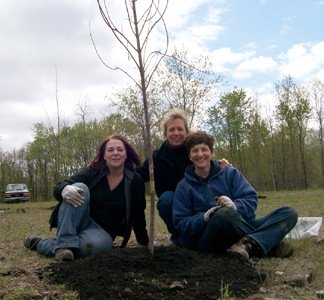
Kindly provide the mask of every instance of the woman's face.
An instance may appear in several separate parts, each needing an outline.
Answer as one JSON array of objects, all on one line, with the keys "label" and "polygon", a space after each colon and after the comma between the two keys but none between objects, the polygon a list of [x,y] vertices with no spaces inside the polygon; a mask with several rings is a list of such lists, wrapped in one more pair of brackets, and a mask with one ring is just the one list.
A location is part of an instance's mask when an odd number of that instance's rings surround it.
[{"label": "woman's face", "polygon": [[192,163],[193,163],[196,170],[205,171],[209,171],[210,167],[210,162],[212,158],[212,152],[208,145],[201,143],[203,144],[198,144],[194,146],[190,149],[189,157]]},{"label": "woman's face", "polygon": [[178,147],[184,144],[184,141],[187,134],[185,123],[182,119],[178,118],[177,118],[167,122],[166,138],[171,146],[172,147]]},{"label": "woman's face", "polygon": [[127,158],[126,150],[124,145],[123,142],[117,139],[112,139],[107,142],[104,155],[104,158],[109,169],[110,168],[117,168],[124,167],[124,163]]}]

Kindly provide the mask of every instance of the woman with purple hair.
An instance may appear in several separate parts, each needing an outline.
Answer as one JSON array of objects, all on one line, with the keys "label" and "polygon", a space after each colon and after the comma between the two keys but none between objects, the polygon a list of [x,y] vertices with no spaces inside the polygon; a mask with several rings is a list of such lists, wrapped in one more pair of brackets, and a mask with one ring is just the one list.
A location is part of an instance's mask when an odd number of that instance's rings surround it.
[{"label": "woman with purple hair", "polygon": [[88,167],[84,168],[69,178],[57,184],[54,188],[54,196],[59,202],[55,208],[50,219],[50,228],[57,227],[56,238],[43,238],[33,235],[27,236],[24,242],[26,248],[36,251],[40,254],[54,257],[59,261],[72,261],[76,258],[87,256],[110,250],[116,237],[120,236],[124,238],[121,247],[125,247],[133,229],[138,243],[145,246],[149,243],[146,227],[145,212],[146,203],[145,196],[145,187],[142,177],[134,171],[140,164],[139,156],[134,149],[122,135],[115,134],[105,139],[99,147],[97,153]]}]

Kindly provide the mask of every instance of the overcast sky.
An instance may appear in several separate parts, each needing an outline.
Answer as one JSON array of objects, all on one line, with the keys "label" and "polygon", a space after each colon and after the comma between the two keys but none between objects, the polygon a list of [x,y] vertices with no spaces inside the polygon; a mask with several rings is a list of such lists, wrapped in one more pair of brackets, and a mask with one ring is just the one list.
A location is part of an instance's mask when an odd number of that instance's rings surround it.
[{"label": "overcast sky", "polygon": [[[42,122],[55,126],[57,113],[56,104],[56,90],[59,101],[61,118],[65,123],[72,125],[77,119],[78,105],[87,102],[89,106],[90,118],[101,118],[108,110],[106,99],[118,88],[128,83],[128,79],[123,74],[106,69],[96,55],[89,33],[89,23],[96,43],[107,63],[118,65],[128,61],[127,57],[106,28],[94,0],[58,0],[54,1],[34,0],[1,0],[0,21],[0,148],[4,152],[20,148],[33,139],[33,123]],[[166,21],[170,37],[170,52],[174,46],[186,48],[191,56],[207,54],[213,62],[216,71],[224,75],[230,89],[235,86],[246,89],[252,96],[257,97],[262,106],[268,105],[274,91],[274,83],[286,75],[290,75],[300,83],[316,77],[324,82],[324,0],[170,0]],[[115,4],[114,13],[117,18],[121,15],[124,1],[118,0],[110,1]]]}]

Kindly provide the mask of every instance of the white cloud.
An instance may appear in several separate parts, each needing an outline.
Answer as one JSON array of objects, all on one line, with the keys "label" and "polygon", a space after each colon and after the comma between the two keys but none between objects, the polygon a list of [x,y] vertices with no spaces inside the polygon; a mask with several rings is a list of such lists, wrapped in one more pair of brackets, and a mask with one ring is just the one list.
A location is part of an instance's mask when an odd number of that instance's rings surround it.
[{"label": "white cloud", "polygon": [[323,52],[324,48],[324,42],[320,42],[320,43],[312,45],[308,44],[299,44],[293,45],[286,53],[279,55],[279,60],[281,64],[280,69],[280,75],[283,76],[290,75],[298,79],[303,79],[304,77],[311,76],[317,72],[324,68],[323,64],[324,60],[324,56]]},{"label": "white cloud", "polygon": [[226,11],[222,8],[218,8],[219,4],[224,3],[224,0],[200,0],[192,1],[178,0],[176,1],[170,1],[165,19],[170,37],[170,48],[176,47],[181,48],[185,46],[185,48],[196,51],[194,55],[197,55],[199,51],[205,51],[209,48],[209,43],[218,39],[222,33],[224,29],[221,23],[222,14]]},{"label": "white cloud", "polygon": [[261,109],[261,113],[263,117],[267,118],[271,117],[274,111],[278,101],[276,97],[275,93],[271,92],[273,93],[264,93],[259,95],[257,99]]},{"label": "white cloud", "polygon": [[[197,20],[197,17],[199,17],[199,9],[203,6],[209,6],[213,7],[217,4],[221,4],[225,2],[225,0],[197,0],[193,1],[181,0],[175,1],[169,1],[168,9],[165,17],[166,23],[170,32],[175,32],[191,25],[193,21]],[[201,17],[199,21],[202,21]]]},{"label": "white cloud", "polygon": [[315,77],[319,79],[320,81],[324,82],[324,68],[320,70],[315,74]]},{"label": "white cloud", "polygon": [[242,74],[246,74],[247,77],[251,77],[253,72],[261,73],[270,72],[274,71],[277,67],[277,63],[271,57],[267,57],[259,56],[258,57],[254,57],[248,60],[245,60],[238,65],[235,70],[235,73]]},{"label": "white cloud", "polygon": [[224,72],[228,71],[234,66],[247,59],[250,59],[254,54],[254,52],[234,52],[231,48],[225,47],[227,48],[220,48],[212,51],[210,54],[211,59],[216,71],[220,72]]},{"label": "white cloud", "polygon": [[[0,12],[0,101],[1,105],[0,116],[0,145],[2,149],[24,145],[32,133],[31,129],[33,123],[50,120],[54,125],[56,116],[55,88],[57,82],[62,116],[72,124],[76,118],[76,105],[81,100],[86,99],[94,116],[101,116],[107,104],[105,98],[110,96],[114,88],[129,84],[129,79],[121,72],[108,70],[100,61],[96,54],[91,41],[88,27],[90,21],[93,37],[102,57],[109,65],[120,66],[131,72],[137,72],[133,64],[128,58],[126,52],[118,43],[102,20],[96,1],[88,0],[79,1],[63,0],[50,1],[34,0],[32,6],[30,0],[3,0]],[[170,37],[170,51],[175,47],[188,49],[188,57],[208,55],[213,63],[216,72],[221,73],[237,86],[245,88],[265,106],[266,100],[274,99],[271,94],[273,88],[269,83],[288,73],[292,76],[303,81],[315,75],[324,82],[324,41],[310,42],[305,37],[297,36],[304,42],[281,49],[281,55],[276,54],[283,45],[279,44],[279,39],[271,39],[272,43],[267,49],[259,47],[262,43],[249,37],[249,45],[239,30],[230,35],[224,36],[224,32],[233,32],[224,26],[239,26],[241,19],[237,11],[238,4],[230,9],[227,0],[178,0],[170,1],[166,16],[166,22]],[[114,0],[108,2],[112,7],[117,26],[127,32],[127,27],[123,1]],[[161,30],[150,42],[154,50],[163,46],[164,42]],[[287,11],[287,17],[283,23],[289,29],[298,17],[292,16]],[[260,0],[255,2],[256,6],[270,3],[270,1]],[[55,68],[59,77],[56,83]],[[244,30],[244,22],[239,29]],[[316,4],[324,4],[321,0]],[[146,3],[138,0],[139,4]]]},{"label": "white cloud", "polygon": [[214,67],[217,72],[227,73],[231,76],[236,79],[245,79],[250,78],[253,76],[258,76],[254,73],[263,73],[274,72],[277,68],[277,63],[272,57],[256,56],[256,51],[236,52],[229,48],[223,48],[215,50],[211,53],[211,57]]},{"label": "white cloud", "polygon": [[[313,56],[316,63],[320,65],[321,64],[323,65],[324,63],[324,41],[322,42],[320,42],[311,47],[310,52]],[[323,69],[324,66],[322,66]]]},{"label": "white cloud", "polygon": [[[55,85],[58,85],[59,98],[63,117],[70,120],[75,119],[75,105],[79,100],[81,94],[91,91],[90,101],[94,104],[98,101],[102,101],[105,91],[120,79],[120,75],[106,69],[99,60],[92,45],[89,34],[88,23],[91,19],[98,45],[103,47],[107,53],[111,53],[112,46],[111,39],[103,28],[103,22],[99,17],[98,8],[89,0],[75,2],[59,0],[55,2],[47,3],[43,1],[35,0],[31,6],[29,1],[22,0],[17,3],[13,1],[3,1],[0,13],[1,52],[0,61],[1,70],[0,75],[0,100],[1,104],[0,119],[0,144],[2,149],[21,146],[25,144],[27,140],[31,140],[33,124],[37,122],[46,122],[54,118],[56,113],[55,102]],[[56,83],[55,67],[57,70],[58,78]]]}]

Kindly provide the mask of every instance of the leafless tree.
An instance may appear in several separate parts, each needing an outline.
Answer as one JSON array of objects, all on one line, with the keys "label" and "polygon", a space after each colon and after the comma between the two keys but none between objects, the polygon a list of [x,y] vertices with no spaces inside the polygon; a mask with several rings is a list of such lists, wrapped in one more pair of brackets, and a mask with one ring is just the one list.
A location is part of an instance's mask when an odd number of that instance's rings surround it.
[{"label": "leafless tree", "polygon": [[[105,23],[113,35],[125,50],[129,60],[132,60],[139,72],[139,78],[134,76],[127,70],[118,66],[113,66],[107,63],[100,54],[96,45],[90,29],[90,36],[97,54],[103,64],[108,68],[112,70],[119,70],[128,76],[141,89],[145,119],[145,148],[149,163],[150,182],[149,186],[150,200],[150,228],[149,232],[150,240],[149,247],[153,255],[154,249],[154,224],[155,218],[154,216],[155,206],[154,170],[153,163],[152,148],[150,128],[150,111],[149,102],[147,96],[147,91],[153,75],[161,61],[167,52],[169,42],[167,28],[165,22],[164,17],[169,1],[167,0],[153,0],[149,1],[141,0],[124,0],[125,12],[128,23],[128,27],[125,31],[122,26],[117,26],[116,21],[112,19],[113,14],[112,9],[107,5],[113,1],[97,0],[98,6],[102,17]],[[163,49],[150,50],[153,39],[153,33],[162,27],[164,31],[165,43],[163,43]]]},{"label": "leafless tree", "polygon": [[318,123],[318,141],[320,146],[321,166],[321,172],[323,180],[324,178],[324,83],[322,82],[318,79],[315,79],[311,81],[309,89],[310,89],[310,96],[312,100],[316,118],[316,122]]}]

